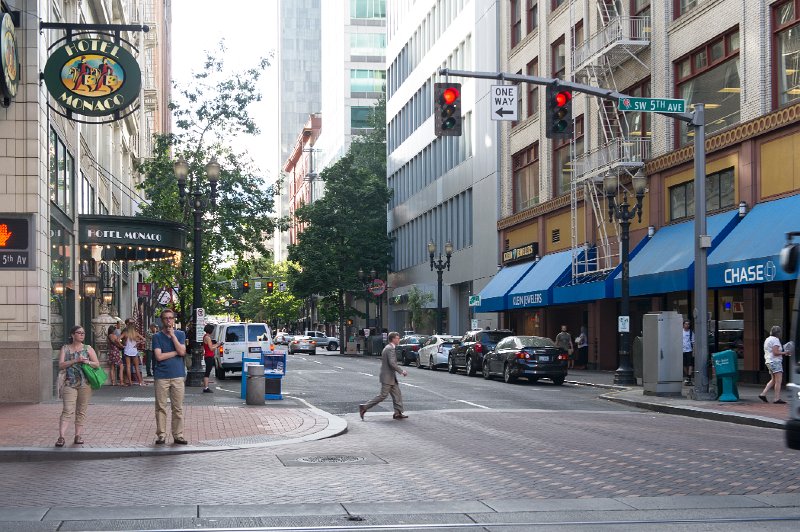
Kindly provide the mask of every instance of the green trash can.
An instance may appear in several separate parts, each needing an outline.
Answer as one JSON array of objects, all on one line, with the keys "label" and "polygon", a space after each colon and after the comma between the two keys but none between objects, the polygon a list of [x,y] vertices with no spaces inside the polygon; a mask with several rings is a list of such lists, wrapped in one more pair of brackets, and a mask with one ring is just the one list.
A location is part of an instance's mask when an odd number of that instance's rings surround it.
[{"label": "green trash can", "polygon": [[712,354],[713,363],[717,379],[717,385],[720,392],[718,400],[722,402],[735,402],[739,400],[739,395],[737,385],[738,378],[737,361],[737,355],[734,349]]}]

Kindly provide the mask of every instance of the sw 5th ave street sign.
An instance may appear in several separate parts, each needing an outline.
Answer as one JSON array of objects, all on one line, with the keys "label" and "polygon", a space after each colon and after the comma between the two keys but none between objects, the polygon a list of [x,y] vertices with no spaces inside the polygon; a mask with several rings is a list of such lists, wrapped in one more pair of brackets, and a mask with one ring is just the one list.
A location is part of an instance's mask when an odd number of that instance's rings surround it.
[{"label": "sw 5th ave street sign", "polygon": [[685,113],[685,100],[679,99],[649,98],[642,98],[627,97],[618,99],[618,108],[620,111],[639,112],[679,113]]}]

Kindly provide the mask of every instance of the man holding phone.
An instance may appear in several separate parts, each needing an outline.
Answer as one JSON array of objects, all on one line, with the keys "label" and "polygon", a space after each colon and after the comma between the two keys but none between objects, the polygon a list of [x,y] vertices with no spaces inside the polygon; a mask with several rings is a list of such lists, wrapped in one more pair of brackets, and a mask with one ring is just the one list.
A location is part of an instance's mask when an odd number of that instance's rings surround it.
[{"label": "man holding phone", "polygon": [[161,313],[162,329],[152,337],[152,347],[156,362],[154,366],[156,434],[157,438],[155,443],[160,445],[166,443],[166,408],[167,396],[170,400],[172,413],[171,427],[174,443],[184,445],[188,443],[183,434],[183,410],[186,348],[185,343],[186,337],[183,331],[175,330],[175,313],[170,309],[166,309]]}]

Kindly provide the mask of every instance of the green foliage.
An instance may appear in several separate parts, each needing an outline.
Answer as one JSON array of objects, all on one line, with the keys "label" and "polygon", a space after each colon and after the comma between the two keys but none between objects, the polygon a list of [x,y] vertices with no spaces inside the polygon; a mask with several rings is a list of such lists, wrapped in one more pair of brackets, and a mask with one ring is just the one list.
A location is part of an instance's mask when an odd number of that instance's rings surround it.
[{"label": "green foliage", "polygon": [[432,323],[433,315],[433,311],[426,306],[432,302],[434,298],[433,293],[421,291],[417,286],[413,286],[407,295],[408,299],[407,306],[409,311],[411,323],[411,329],[417,332],[423,331]]}]

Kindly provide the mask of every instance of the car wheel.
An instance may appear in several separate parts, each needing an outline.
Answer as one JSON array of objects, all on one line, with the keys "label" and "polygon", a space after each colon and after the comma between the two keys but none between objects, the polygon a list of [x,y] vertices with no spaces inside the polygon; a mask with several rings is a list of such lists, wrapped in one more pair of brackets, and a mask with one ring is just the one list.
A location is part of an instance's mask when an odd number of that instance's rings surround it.
[{"label": "car wheel", "polygon": [[433,356],[432,354],[429,358],[429,360],[428,369],[432,371],[436,371],[436,367],[434,361]]},{"label": "car wheel", "polygon": [[222,368],[215,368],[215,376],[217,380],[225,380],[225,370]]},{"label": "car wheel", "polygon": [[482,369],[483,378],[487,380],[491,380],[491,375],[489,366],[488,361],[484,360],[483,366]]},{"label": "car wheel", "polygon": [[558,386],[563,385],[565,378],[564,376],[561,376],[557,377],[553,377],[551,378],[553,383]]},{"label": "car wheel", "polygon": [[511,365],[507,363],[504,366],[504,373],[503,371],[504,382],[508,383],[510,384],[515,382],[516,381],[516,377],[512,375],[511,370]]},{"label": "car wheel", "polygon": [[452,356],[448,357],[448,372],[452,374],[456,373],[457,370],[454,362],[454,358]]},{"label": "car wheel", "polygon": [[471,356],[467,355],[465,365],[465,371],[467,376],[473,376],[477,373],[476,372]]}]

